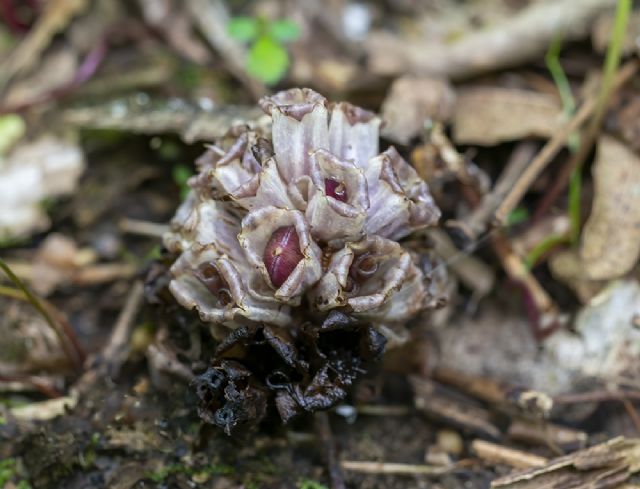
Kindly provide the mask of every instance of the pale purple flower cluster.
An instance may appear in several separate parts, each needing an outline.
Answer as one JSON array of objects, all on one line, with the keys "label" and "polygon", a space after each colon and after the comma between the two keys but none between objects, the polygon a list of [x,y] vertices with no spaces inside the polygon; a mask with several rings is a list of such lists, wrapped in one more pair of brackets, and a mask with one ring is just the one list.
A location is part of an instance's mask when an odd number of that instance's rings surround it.
[{"label": "pale purple flower cluster", "polygon": [[292,89],[261,100],[260,105],[272,119],[271,134],[245,128],[235,129],[198,159],[198,174],[190,180],[191,194],[178,210],[164,243],[168,249],[180,255],[172,268],[171,292],[184,307],[197,309],[203,321],[233,329],[250,321],[289,327],[293,322],[292,315],[304,304],[305,319],[337,309],[384,329],[405,322],[429,304],[428,282],[418,264],[418,257],[397,242],[412,232],[435,224],[440,215],[426,184],[393,147],[379,154],[378,146],[380,119],[373,113],[345,102],[332,104],[311,89]]}]

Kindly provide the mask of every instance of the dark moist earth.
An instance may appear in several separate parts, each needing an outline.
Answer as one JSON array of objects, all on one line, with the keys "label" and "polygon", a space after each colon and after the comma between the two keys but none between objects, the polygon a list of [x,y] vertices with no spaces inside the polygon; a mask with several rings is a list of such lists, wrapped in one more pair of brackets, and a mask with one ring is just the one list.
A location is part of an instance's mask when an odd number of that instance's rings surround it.
[{"label": "dark moist earth", "polygon": [[[321,488],[312,482],[329,485],[323,447],[317,440],[311,417],[299,419],[286,430],[274,423],[258,431],[234,438],[227,437],[219,430],[202,425],[194,412],[194,398],[177,382],[166,395],[154,391],[147,376],[139,375],[135,382],[113,384],[97,383],[81,406],[68,416],[63,416],[24,435],[17,435],[18,428],[11,423],[5,424],[0,431],[6,450],[21,454],[24,466],[34,488],[69,488],[106,487],[120,489],[153,487],[172,488],[202,487],[207,488]],[[396,416],[360,416],[352,424],[334,414],[330,418],[335,442],[343,459],[395,462],[417,464],[424,463],[425,448],[434,442],[434,428],[413,412]],[[438,478],[426,477],[344,474],[347,487],[373,488],[440,487],[447,488],[470,487],[488,487],[492,473],[475,466],[473,471],[462,471]]]}]

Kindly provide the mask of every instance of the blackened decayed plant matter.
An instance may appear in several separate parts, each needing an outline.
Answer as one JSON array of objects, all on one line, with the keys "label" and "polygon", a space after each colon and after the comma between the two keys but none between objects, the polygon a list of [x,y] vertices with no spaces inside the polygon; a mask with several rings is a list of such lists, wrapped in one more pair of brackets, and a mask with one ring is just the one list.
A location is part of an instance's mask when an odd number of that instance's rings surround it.
[{"label": "blackened decayed plant matter", "polygon": [[[435,303],[431,278],[421,265],[421,256],[397,242],[415,231],[435,224],[440,216],[425,182],[392,146],[380,154],[378,146],[380,119],[373,113],[347,103],[329,104],[324,97],[309,89],[292,89],[261,100],[260,105],[272,120],[270,132],[235,127],[197,161],[198,174],[189,181],[192,190],[175,215],[170,232],[165,237],[165,246],[178,257],[171,269],[170,291],[182,306],[196,310],[222,343],[211,369],[200,379],[201,417],[226,429],[260,414],[241,403],[261,402],[266,392],[273,392],[278,411],[285,421],[298,411],[326,408],[346,395],[345,389],[360,370],[358,355],[371,356],[366,347],[341,347],[341,341],[351,341],[355,331],[380,345],[374,331],[387,335],[391,343],[398,339],[387,334]],[[249,355],[228,355],[241,345],[248,352],[256,345],[268,344],[277,351],[274,338],[298,352],[295,357],[277,356],[288,368],[263,372]],[[351,333],[345,336],[345,326],[326,329],[334,310],[353,317],[359,323],[348,322]],[[341,352],[349,350],[348,359],[339,359]],[[322,326],[309,326],[309,319]]]},{"label": "blackened decayed plant matter", "polygon": [[287,421],[301,412],[329,408],[347,395],[347,390],[361,373],[383,353],[386,338],[370,325],[364,325],[337,311],[332,311],[320,326],[307,322],[295,330],[255,324],[241,327],[231,332],[218,347],[213,365],[196,379],[195,384],[200,403],[199,412],[201,418],[224,429],[228,433],[244,425],[256,423],[267,414],[267,405],[274,404],[282,420]]}]

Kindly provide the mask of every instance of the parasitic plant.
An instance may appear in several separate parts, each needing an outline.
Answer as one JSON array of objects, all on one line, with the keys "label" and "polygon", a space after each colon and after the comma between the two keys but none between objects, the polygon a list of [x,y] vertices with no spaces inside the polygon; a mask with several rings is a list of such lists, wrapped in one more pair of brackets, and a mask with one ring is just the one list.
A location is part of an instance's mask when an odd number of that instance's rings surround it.
[{"label": "parasitic plant", "polygon": [[[329,407],[342,398],[364,363],[380,355],[386,342],[400,341],[397,333],[412,316],[436,303],[425,259],[400,241],[413,232],[436,224],[440,214],[424,181],[393,147],[380,153],[378,149],[380,120],[375,114],[345,102],[332,104],[312,89],[290,89],[262,99],[259,104],[271,118],[271,131],[235,127],[196,161],[198,173],[189,181],[191,192],[176,213],[164,245],[178,257],[171,269],[170,291],[182,306],[196,310],[221,342],[211,368],[197,379],[201,417],[230,431],[238,425],[260,419],[265,413],[268,399],[273,398],[279,414],[285,421],[299,412]],[[262,354],[277,366],[268,366],[256,359]]]}]

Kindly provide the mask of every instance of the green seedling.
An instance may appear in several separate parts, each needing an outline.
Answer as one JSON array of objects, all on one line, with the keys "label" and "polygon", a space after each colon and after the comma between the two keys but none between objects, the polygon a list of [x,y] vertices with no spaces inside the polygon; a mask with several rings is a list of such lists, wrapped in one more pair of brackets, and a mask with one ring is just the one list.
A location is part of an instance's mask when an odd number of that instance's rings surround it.
[{"label": "green seedling", "polygon": [[258,17],[233,17],[228,25],[228,34],[233,38],[241,42],[249,44],[249,50],[247,54],[246,67],[248,73],[268,85],[274,85],[283,78],[290,64],[290,57],[284,45],[298,38],[300,34],[300,27],[290,20],[282,19],[273,21]]}]

